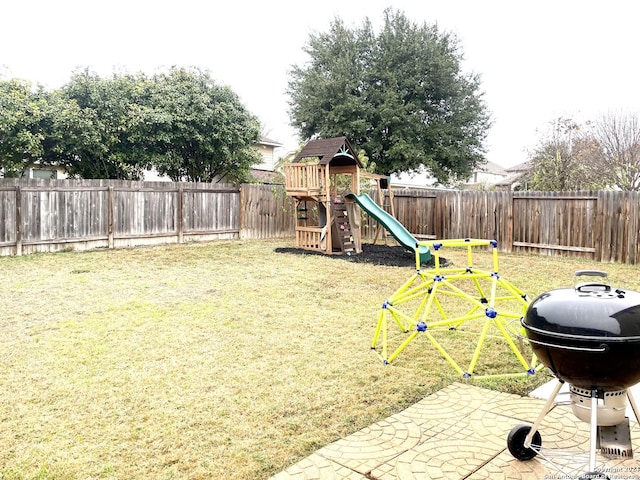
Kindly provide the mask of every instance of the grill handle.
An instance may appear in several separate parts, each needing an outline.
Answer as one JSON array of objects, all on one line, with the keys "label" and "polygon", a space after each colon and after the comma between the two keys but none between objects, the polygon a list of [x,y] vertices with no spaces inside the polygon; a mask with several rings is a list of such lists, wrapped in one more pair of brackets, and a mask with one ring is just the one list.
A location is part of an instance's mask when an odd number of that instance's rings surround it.
[{"label": "grill handle", "polygon": [[[608,282],[608,276],[606,272],[597,270],[579,270],[575,272],[576,279],[575,290],[582,293],[601,292],[608,292],[612,289]],[[603,279],[603,281],[608,283],[591,282],[577,283],[578,277],[598,277]]]},{"label": "grill handle", "polygon": [[577,277],[582,276],[594,276],[607,278],[608,276],[607,272],[596,270],[579,270],[575,272],[575,276]]},{"label": "grill handle", "polygon": [[609,350],[609,346],[605,344],[602,344],[598,347],[590,348],[592,347],[575,347],[566,345],[562,345],[544,342],[538,340],[534,340],[530,338],[526,338],[527,341],[534,344],[549,347],[567,350],[576,351],[595,353],[604,353]]}]

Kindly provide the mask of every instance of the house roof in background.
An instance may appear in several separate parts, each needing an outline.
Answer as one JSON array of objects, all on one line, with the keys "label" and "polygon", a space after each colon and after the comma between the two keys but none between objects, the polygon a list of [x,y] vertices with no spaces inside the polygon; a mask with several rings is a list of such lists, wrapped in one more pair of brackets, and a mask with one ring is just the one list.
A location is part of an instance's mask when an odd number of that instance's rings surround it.
[{"label": "house roof in background", "polygon": [[506,172],[511,173],[524,172],[530,169],[532,165],[530,161],[526,161],[524,162],[508,168],[507,167]]},{"label": "house roof in background", "polygon": [[259,142],[256,142],[259,144],[276,147],[280,147],[284,145],[283,144],[277,141],[268,138],[263,136]]},{"label": "house roof in background", "polygon": [[506,176],[508,172],[504,168],[497,164],[489,161],[486,162],[477,166],[475,170],[476,171],[490,173],[488,174],[502,175]]}]

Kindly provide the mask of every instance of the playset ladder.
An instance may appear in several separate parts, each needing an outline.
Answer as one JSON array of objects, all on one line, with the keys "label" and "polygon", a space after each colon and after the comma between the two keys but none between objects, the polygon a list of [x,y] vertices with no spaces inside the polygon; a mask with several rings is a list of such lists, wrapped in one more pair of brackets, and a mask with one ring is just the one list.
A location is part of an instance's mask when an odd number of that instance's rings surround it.
[{"label": "playset ladder", "polygon": [[335,219],[335,223],[338,239],[343,253],[352,252],[350,253],[355,253],[355,246],[349,217],[345,202],[335,198],[332,203],[333,209],[333,218]]},{"label": "playset ladder", "polygon": [[300,221],[305,221],[305,225],[308,218],[308,213],[307,202],[305,201],[297,201],[296,204],[297,216],[297,220]]}]

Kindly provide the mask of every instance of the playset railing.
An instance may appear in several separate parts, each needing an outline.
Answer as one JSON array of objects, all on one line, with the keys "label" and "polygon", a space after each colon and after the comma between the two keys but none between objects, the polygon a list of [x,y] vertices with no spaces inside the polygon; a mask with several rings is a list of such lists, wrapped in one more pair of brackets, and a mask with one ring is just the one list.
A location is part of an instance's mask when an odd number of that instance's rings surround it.
[{"label": "playset railing", "polygon": [[304,227],[298,226],[296,229],[296,244],[299,248],[303,248],[313,250],[322,251],[326,251],[326,243],[323,238],[323,227]]},{"label": "playset railing", "polygon": [[284,169],[285,175],[285,187],[287,191],[302,196],[313,196],[323,194],[324,181],[323,180],[323,168],[317,163],[296,163],[294,164],[286,164]]}]

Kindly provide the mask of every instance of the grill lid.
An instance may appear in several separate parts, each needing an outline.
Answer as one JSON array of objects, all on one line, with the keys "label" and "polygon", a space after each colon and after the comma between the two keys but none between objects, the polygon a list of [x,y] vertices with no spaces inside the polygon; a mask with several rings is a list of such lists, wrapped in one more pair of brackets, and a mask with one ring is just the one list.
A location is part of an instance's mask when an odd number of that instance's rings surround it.
[{"label": "grill lid", "polygon": [[[604,339],[611,342],[633,339],[640,339],[640,293],[633,291],[614,289],[609,284],[588,282],[578,284],[571,288],[562,288],[544,293],[538,297],[529,305],[523,324],[529,329],[557,338],[581,338],[593,340]],[[603,272],[579,271],[575,275],[595,275],[607,277]]]},{"label": "grill lid", "polygon": [[553,290],[541,295],[530,304],[525,317],[520,321],[538,359],[560,379],[580,388],[618,391],[640,382],[640,293],[615,289],[604,283],[581,283],[572,288]]}]

